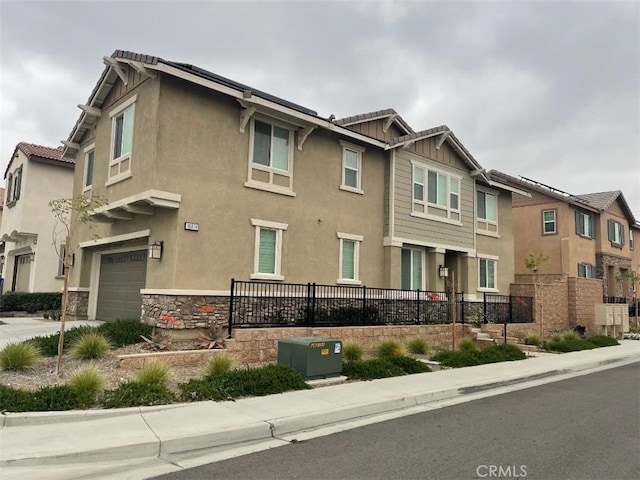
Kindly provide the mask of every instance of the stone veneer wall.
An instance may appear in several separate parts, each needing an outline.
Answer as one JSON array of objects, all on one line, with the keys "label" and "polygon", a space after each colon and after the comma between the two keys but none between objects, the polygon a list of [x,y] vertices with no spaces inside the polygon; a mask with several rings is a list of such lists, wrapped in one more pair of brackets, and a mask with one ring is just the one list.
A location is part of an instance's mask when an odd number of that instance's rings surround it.
[{"label": "stone veneer wall", "polygon": [[[533,276],[518,275],[519,284],[511,284],[511,294],[529,296],[534,297],[534,317],[536,328],[535,334],[546,338],[550,333],[571,328],[572,324],[570,317],[568,296],[569,294],[567,277],[550,279],[545,276],[542,288],[536,290],[533,283]],[[509,333],[513,327],[514,336],[520,336],[514,333],[519,329],[523,331],[528,331],[532,328],[532,324],[522,324],[523,326],[515,328],[515,325],[510,326]],[[542,323],[543,331],[540,330],[540,317],[542,317]]]},{"label": "stone veneer wall", "polygon": [[615,292],[609,292],[609,277],[608,279],[609,266],[614,266],[616,273],[620,273],[620,269],[631,269],[631,259],[599,253],[596,256],[596,263],[597,277],[603,280],[603,291],[605,295],[611,297],[616,296],[620,297],[624,296],[622,282],[615,282]]},{"label": "stone veneer wall", "polygon": [[206,328],[215,323],[227,325],[229,316],[229,296],[205,296],[145,294],[142,297],[142,311],[141,318],[144,323],[168,329],[189,329]]},{"label": "stone veneer wall", "polygon": [[71,317],[79,319],[83,319],[87,318],[88,314],[88,309],[89,291],[68,291],[66,313]]},{"label": "stone veneer wall", "polygon": [[[227,350],[239,365],[253,365],[277,362],[278,340],[282,338],[315,336],[320,338],[341,340],[343,342],[356,342],[364,347],[366,355],[370,356],[374,355],[376,346],[384,339],[393,338],[404,344],[412,337],[421,337],[425,339],[432,350],[451,349],[453,337],[453,327],[449,325],[416,325],[414,326],[380,326],[346,327],[308,328],[303,327],[283,328],[240,328],[233,330],[233,338],[227,342]],[[456,324],[455,328],[456,340],[469,335],[469,325]]]},{"label": "stone veneer wall", "polygon": [[568,300],[571,326],[580,325],[586,327],[586,331],[587,335],[594,335],[601,334],[602,328],[595,325],[595,305],[603,302],[603,284],[602,280],[573,277],[568,278]]}]

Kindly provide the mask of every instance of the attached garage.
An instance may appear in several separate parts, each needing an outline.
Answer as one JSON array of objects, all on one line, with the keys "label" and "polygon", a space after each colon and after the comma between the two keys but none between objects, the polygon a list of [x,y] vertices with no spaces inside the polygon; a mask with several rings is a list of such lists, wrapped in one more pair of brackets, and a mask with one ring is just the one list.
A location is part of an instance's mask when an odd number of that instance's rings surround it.
[{"label": "attached garage", "polygon": [[96,319],[105,321],[126,318],[140,318],[141,312],[141,297],[140,290],[145,288],[147,253],[146,249],[133,251],[101,255],[98,294],[96,312]]}]

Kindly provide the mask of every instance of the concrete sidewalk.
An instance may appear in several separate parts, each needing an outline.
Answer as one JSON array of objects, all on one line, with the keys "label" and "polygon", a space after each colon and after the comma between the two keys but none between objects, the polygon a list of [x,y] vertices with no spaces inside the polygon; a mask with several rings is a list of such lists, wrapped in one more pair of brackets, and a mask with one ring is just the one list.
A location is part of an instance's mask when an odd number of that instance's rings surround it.
[{"label": "concrete sidewalk", "polygon": [[[2,415],[0,423],[0,478],[97,478],[98,473],[112,472],[106,478],[143,478],[196,465],[194,458],[227,448],[237,448],[265,441],[268,449],[316,429],[336,426],[377,416],[411,414],[445,399],[469,399],[479,392],[497,394],[509,389],[526,388],[535,384],[559,380],[566,376],[640,361],[640,341],[625,340],[618,346],[564,354],[539,356],[522,361],[500,363],[371,381],[347,383],[263,397],[248,398],[230,402],[207,402],[113,410],[66,412],[51,412]],[[142,470],[132,474],[137,464]]]},{"label": "concrete sidewalk", "polygon": [[[18,343],[37,336],[44,336],[54,334],[60,331],[60,322],[50,320],[46,320],[41,317],[0,317],[0,321],[4,324],[0,324],[0,350],[10,343]],[[65,321],[65,332],[75,327],[84,325],[97,326],[103,323],[99,321]]]}]

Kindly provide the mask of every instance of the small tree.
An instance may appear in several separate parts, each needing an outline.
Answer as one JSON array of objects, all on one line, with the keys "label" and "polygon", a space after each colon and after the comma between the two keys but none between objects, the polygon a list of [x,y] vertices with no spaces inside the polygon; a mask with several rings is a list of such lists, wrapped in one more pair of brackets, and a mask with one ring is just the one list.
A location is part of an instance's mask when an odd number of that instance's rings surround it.
[{"label": "small tree", "polygon": [[634,311],[635,327],[638,328],[638,310],[640,302],[638,301],[637,294],[638,286],[640,283],[640,274],[634,271],[628,270],[627,271],[618,273],[616,276],[616,281],[619,283],[627,282],[630,288],[631,292],[632,304],[634,307]]},{"label": "small tree", "polygon": [[536,312],[539,312],[540,334],[540,338],[544,339],[543,324],[543,311],[544,303],[542,298],[543,294],[544,279],[543,275],[539,272],[540,267],[549,260],[548,256],[542,253],[536,254],[531,251],[524,260],[525,267],[532,273],[533,277],[535,302],[536,306]]},{"label": "small tree", "polygon": [[[60,327],[60,336],[58,346],[58,356],[56,368],[56,374],[61,375],[63,349],[68,293],[68,288],[70,260],[75,250],[71,245],[72,240],[79,226],[86,225],[92,228],[93,217],[92,212],[97,208],[105,203],[101,197],[91,197],[81,194],[71,198],[55,199],[48,202],[55,219],[54,226],[52,232],[52,240],[54,248],[63,264],[64,283],[63,284],[62,307]],[[59,250],[58,245],[64,240],[64,250]]]}]

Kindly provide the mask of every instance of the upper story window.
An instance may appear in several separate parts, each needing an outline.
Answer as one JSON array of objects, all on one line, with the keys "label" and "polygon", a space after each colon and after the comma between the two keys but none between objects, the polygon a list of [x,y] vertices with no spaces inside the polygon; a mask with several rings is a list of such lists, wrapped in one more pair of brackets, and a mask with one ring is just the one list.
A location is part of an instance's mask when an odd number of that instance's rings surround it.
[{"label": "upper story window", "polygon": [[576,233],[582,236],[592,238],[596,238],[595,227],[595,219],[593,214],[589,214],[581,212],[576,210],[575,213]]},{"label": "upper story window", "polygon": [[252,225],[256,227],[255,234],[254,269],[250,279],[275,280],[285,280],[281,273],[282,251],[282,240],[283,232],[288,228],[287,224],[254,219],[251,219]]},{"label": "upper story window", "polygon": [[480,233],[492,235],[498,235],[498,197],[497,193],[478,188],[476,194],[476,212],[477,228]]},{"label": "upper story window", "polygon": [[460,188],[461,178],[456,176],[431,169],[417,162],[412,161],[412,215],[453,223],[460,224]]},{"label": "upper story window", "polygon": [[95,154],[94,145],[91,145],[84,150],[85,156],[84,172],[83,187],[83,193],[91,190],[93,183],[94,160]]},{"label": "upper story window", "polygon": [[342,182],[340,188],[344,190],[362,194],[363,193],[362,186],[362,155],[365,150],[364,148],[340,141],[343,147],[342,164]]},{"label": "upper story window", "polygon": [[557,233],[556,226],[556,209],[552,210],[545,210],[542,212],[543,230],[543,234],[553,234]]},{"label": "upper story window", "polygon": [[244,186],[295,196],[292,189],[293,138],[294,130],[282,124],[251,118],[251,128],[250,153],[248,179]]},{"label": "upper story window", "polygon": [[401,288],[404,290],[423,290],[423,251],[418,249],[403,248],[401,252]]},{"label": "upper story window", "polygon": [[624,225],[610,219],[608,221],[608,238],[610,242],[619,246],[624,245]]},{"label": "upper story window", "polygon": [[7,180],[6,205],[10,207],[14,205],[16,201],[20,199],[22,178],[23,164],[12,173],[8,175]]},{"label": "upper story window", "polygon": [[112,121],[112,129],[111,152],[107,186],[130,177],[131,171],[132,144],[136,95],[134,95],[110,113]]},{"label": "upper story window", "polygon": [[580,263],[578,265],[578,277],[595,279],[596,277],[596,267],[590,264]]},{"label": "upper story window", "polygon": [[633,230],[629,229],[629,246],[631,250],[634,250],[634,237]]},{"label": "upper story window", "polygon": [[336,283],[360,284],[359,271],[359,256],[360,244],[363,240],[363,236],[343,233],[338,232],[337,235],[340,241],[339,260],[339,277]]}]

